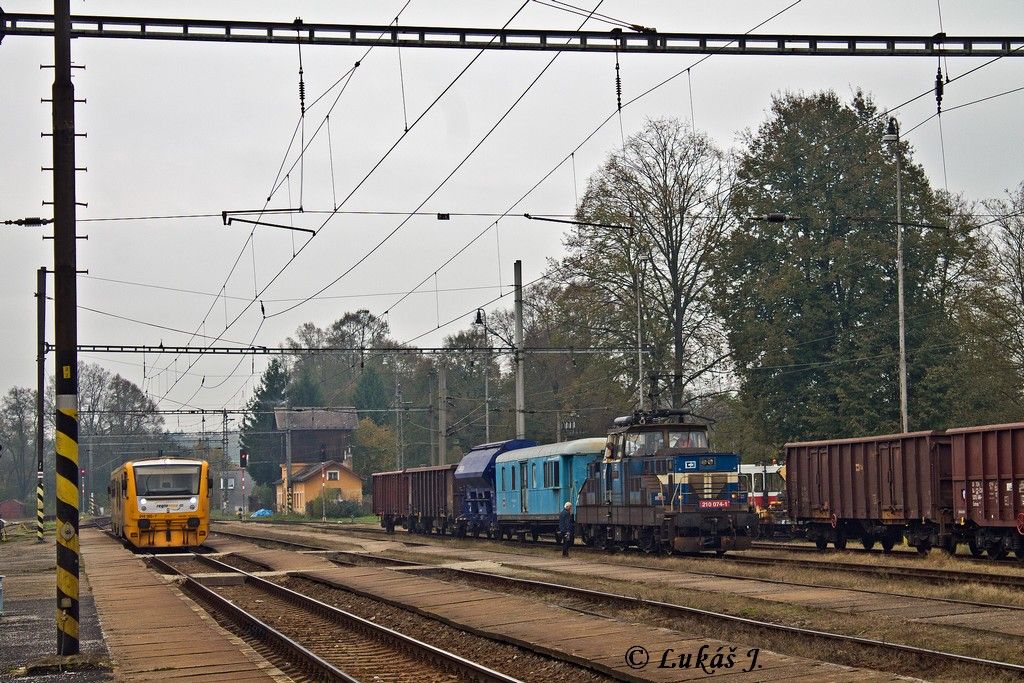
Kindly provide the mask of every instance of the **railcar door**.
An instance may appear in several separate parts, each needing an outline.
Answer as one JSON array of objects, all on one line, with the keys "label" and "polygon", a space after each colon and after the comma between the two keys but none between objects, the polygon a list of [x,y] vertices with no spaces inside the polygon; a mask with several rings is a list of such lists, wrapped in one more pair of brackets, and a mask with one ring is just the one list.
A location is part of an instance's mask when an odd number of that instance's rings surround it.
[{"label": "railcar door", "polygon": [[520,462],[520,511],[524,514],[528,513],[528,505],[527,501],[528,497],[528,463],[524,461],[525,462]]}]

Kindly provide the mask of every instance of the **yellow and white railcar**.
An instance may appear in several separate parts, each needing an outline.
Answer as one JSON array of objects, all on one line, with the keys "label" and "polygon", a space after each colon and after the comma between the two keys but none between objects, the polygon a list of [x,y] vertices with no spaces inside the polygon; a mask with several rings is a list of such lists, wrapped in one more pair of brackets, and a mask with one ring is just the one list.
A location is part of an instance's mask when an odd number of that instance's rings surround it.
[{"label": "yellow and white railcar", "polygon": [[161,458],[128,462],[113,471],[108,489],[111,501],[111,519],[113,531],[135,548],[183,548],[200,546],[209,534],[209,499],[212,486],[208,462],[201,460]]}]

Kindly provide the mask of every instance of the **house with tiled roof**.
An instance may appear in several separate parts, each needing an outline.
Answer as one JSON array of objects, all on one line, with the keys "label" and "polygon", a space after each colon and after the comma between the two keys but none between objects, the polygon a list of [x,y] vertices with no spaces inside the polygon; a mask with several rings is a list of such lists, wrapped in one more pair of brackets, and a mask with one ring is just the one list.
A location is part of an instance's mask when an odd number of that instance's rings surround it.
[{"label": "house with tiled roof", "polygon": [[[321,463],[293,463],[291,476],[293,496],[293,509],[300,513],[304,512],[306,503],[324,495],[330,500],[346,500],[361,502],[363,479],[351,469],[351,458],[346,461],[331,460]],[[281,479],[271,483],[275,486],[277,510],[283,510],[285,506],[286,492],[284,479],[285,475],[285,465],[281,464]]]}]

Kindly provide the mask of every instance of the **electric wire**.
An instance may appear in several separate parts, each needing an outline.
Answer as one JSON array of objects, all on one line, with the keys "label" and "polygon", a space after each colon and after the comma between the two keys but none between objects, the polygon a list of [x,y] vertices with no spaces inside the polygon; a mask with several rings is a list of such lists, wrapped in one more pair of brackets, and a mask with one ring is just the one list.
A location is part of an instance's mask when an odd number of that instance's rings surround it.
[{"label": "electric wire", "polygon": [[[263,292],[258,291],[255,252],[255,225],[250,232],[249,236],[239,252],[225,279],[225,286],[230,279],[239,261],[245,252],[246,246],[250,246],[250,252],[252,256],[254,291],[254,296],[251,302],[246,305],[229,325],[225,327],[224,333],[235,323],[239,320],[258,299]],[[300,126],[297,124],[285,153],[281,166],[278,171],[278,178],[280,178],[280,174],[294,141],[296,133]],[[284,266],[264,289],[264,292],[295,259],[294,255],[291,260],[286,262]],[[163,400],[174,388],[180,380],[180,375],[167,391],[158,399],[157,403]],[[371,45],[363,52],[363,56],[356,64],[361,63],[372,51],[376,45]],[[337,81],[323,94],[314,101],[315,104],[332,89],[346,77],[344,76]],[[199,356],[190,363],[190,368],[200,361],[203,356]],[[348,74],[349,80],[356,67],[354,66],[349,69]],[[272,191],[264,206],[264,210],[269,203],[273,193]],[[303,244],[299,251],[301,251],[307,245],[312,238]],[[340,94],[332,105],[332,110],[339,100]],[[266,318],[264,317],[260,324],[261,328]],[[378,41],[385,35],[382,32],[378,39]],[[406,8],[411,0],[407,0]],[[209,316],[209,311],[204,318]]]},{"label": "electric wire", "polygon": [[[564,164],[568,161],[574,161],[574,155],[592,139],[615,117],[619,110],[615,109],[609,114],[565,156],[560,160],[514,202],[504,214],[509,214],[559,169]],[[684,69],[654,85],[626,102],[622,106],[627,107],[670,82],[683,73],[705,61],[732,43],[726,43],[715,52],[701,57]],[[744,35],[751,33],[799,4],[803,0],[796,0],[748,30]],[[467,247],[481,237],[492,226],[488,225],[482,232],[477,235],[466,245],[459,250],[460,254]],[[473,309],[489,305],[498,299],[495,299]],[[413,338],[419,339],[431,330]],[[396,304],[392,304],[387,310],[392,310]],[[421,281],[412,291],[421,286]],[[452,258],[444,263],[450,263]],[[441,270],[442,266],[434,270]]]},{"label": "electric wire", "polygon": [[[417,206],[415,211],[421,210],[471,158],[520,103],[558,58],[561,53],[557,51],[520,94],[483,136],[456,165]],[[411,216],[407,216],[382,239],[377,242],[373,247],[338,276],[315,292],[308,300],[321,294],[345,277],[373,255],[410,221]],[[304,301],[292,305],[274,313],[270,317],[275,317],[291,311],[305,303]],[[599,0],[598,7],[604,1]]]}]

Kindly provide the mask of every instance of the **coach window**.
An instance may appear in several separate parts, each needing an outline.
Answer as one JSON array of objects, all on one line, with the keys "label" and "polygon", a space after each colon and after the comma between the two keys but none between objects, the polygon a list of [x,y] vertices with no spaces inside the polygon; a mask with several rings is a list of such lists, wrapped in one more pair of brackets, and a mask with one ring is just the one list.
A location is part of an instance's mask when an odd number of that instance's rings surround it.
[{"label": "coach window", "polygon": [[128,479],[127,472],[122,473],[121,488],[124,497],[127,498],[128,494]]},{"label": "coach window", "polygon": [[516,469],[514,463],[511,468],[511,489],[516,491]]},{"label": "coach window", "polygon": [[537,466],[535,462],[531,466],[532,472],[532,488],[538,488],[537,483]]},{"label": "coach window", "polygon": [[559,463],[556,459],[555,461],[548,461],[544,463],[544,488],[558,488],[560,484],[559,479]]}]

